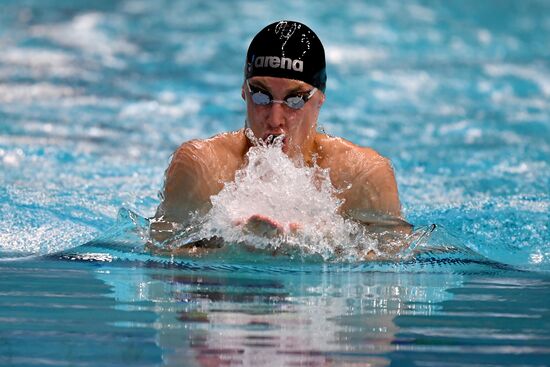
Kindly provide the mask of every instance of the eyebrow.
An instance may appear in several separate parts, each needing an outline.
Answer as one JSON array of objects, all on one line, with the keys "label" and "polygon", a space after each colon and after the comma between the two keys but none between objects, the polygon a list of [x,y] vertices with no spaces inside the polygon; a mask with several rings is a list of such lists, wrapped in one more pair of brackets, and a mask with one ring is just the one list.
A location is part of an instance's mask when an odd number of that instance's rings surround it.
[{"label": "eyebrow", "polygon": [[[307,93],[310,91],[308,90],[302,90],[302,86],[301,85],[293,88],[286,92],[286,96],[293,94],[302,94]],[[272,92],[260,81],[252,81],[254,82],[249,82],[250,86],[262,89],[270,93]]]}]

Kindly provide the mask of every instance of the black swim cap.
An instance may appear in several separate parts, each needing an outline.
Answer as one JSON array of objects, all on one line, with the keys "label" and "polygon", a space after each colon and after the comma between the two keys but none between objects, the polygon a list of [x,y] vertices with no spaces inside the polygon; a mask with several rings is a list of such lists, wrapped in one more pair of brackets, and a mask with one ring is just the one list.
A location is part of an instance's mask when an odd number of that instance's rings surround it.
[{"label": "black swim cap", "polygon": [[268,76],[300,80],[313,86],[324,92],[326,87],[326,67],[324,49],[322,43],[313,31],[304,24],[293,21],[281,21],[269,25],[260,31],[253,39],[248,49],[245,68],[245,80],[254,76]]}]

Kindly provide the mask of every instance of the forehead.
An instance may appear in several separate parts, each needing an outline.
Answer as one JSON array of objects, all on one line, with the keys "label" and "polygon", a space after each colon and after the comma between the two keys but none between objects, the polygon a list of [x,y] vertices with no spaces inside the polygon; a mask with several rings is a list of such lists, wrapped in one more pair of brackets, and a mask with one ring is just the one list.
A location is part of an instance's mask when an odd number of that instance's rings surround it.
[{"label": "forehead", "polygon": [[309,84],[299,80],[283,78],[272,77],[266,76],[255,76],[248,79],[250,83],[252,83],[255,85],[263,87],[269,90],[286,91],[293,91],[302,90],[306,91],[315,88]]}]

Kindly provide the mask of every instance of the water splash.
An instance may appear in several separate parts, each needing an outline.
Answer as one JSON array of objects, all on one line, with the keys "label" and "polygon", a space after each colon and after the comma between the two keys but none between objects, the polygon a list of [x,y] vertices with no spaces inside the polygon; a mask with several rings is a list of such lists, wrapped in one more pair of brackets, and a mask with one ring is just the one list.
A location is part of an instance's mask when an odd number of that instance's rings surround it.
[{"label": "water splash", "polygon": [[[293,256],[275,256],[265,251],[251,251],[251,247],[242,246],[238,243],[226,243],[226,246],[194,256],[178,256],[168,252],[160,254],[144,243],[148,241],[149,220],[130,210],[121,207],[116,225],[96,239],[76,248],[65,250],[57,254],[51,255],[53,258],[74,261],[106,263],[121,263],[130,262],[134,265],[145,264],[149,266],[171,267],[196,271],[201,270],[228,272],[278,273],[317,272],[331,273],[350,272],[385,272],[432,273],[451,272],[457,274],[486,274],[523,271],[522,269],[485,258],[455,236],[449,230],[434,224],[418,228],[407,238],[409,245],[399,256],[386,257],[385,261],[362,261],[357,255],[345,257],[334,255],[327,264],[318,254],[295,250]],[[181,243],[189,243],[197,234],[196,227],[189,227],[175,235]],[[0,261],[10,261],[26,259],[22,256],[11,257],[7,254]],[[287,250],[285,255],[289,255],[293,252]]]},{"label": "water splash", "polygon": [[[381,232],[372,233],[356,222],[343,218],[338,211],[343,201],[337,197],[338,191],[332,186],[328,169],[322,169],[317,165],[307,166],[300,160],[292,160],[282,150],[284,136],[270,137],[264,140],[254,137],[249,130],[247,135],[253,145],[246,155],[247,165],[236,173],[234,181],[226,183],[224,187],[218,194],[211,197],[212,207],[205,217],[196,217],[191,226],[180,232],[177,241],[170,240],[172,248],[188,245],[203,238],[222,238],[227,246],[236,245],[243,245],[253,250],[265,250],[278,254],[285,254],[291,256],[320,256],[325,260],[347,260],[356,261],[369,256],[378,256],[396,252],[389,240],[380,247]],[[277,226],[276,235],[266,235],[249,230],[247,226],[249,218],[256,216],[272,220]]]}]

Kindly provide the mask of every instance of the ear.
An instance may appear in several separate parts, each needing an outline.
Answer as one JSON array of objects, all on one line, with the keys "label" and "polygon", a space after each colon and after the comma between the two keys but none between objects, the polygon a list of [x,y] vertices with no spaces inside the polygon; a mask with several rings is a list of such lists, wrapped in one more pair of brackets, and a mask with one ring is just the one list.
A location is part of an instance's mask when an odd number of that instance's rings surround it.
[{"label": "ear", "polygon": [[321,97],[318,101],[318,109],[320,109],[324,103],[326,98],[325,94],[322,92],[320,93]]}]

